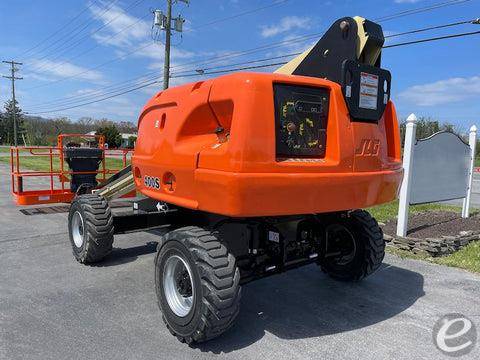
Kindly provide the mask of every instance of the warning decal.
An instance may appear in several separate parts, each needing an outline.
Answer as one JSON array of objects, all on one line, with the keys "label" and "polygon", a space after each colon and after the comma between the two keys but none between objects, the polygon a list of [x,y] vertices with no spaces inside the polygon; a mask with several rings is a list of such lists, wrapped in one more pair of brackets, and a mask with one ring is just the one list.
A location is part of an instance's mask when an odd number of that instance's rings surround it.
[{"label": "warning decal", "polygon": [[359,106],[360,108],[377,110],[378,87],[379,79],[378,75],[368,74],[370,73],[360,72],[360,87]]}]

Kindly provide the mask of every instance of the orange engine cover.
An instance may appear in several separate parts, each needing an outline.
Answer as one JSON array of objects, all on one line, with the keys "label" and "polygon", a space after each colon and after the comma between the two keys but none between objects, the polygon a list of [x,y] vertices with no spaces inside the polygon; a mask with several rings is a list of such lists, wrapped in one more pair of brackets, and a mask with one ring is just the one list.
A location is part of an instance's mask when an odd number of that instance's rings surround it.
[{"label": "orange engine cover", "polygon": [[[236,217],[271,216],[330,212],[367,207],[391,201],[396,197],[402,176],[399,130],[394,105],[390,101],[379,123],[353,122],[349,116],[340,85],[331,81],[310,77],[255,73],[237,73],[200,82],[187,84],[160,92],[147,103],[140,116],[138,124],[138,138],[132,160],[132,167],[137,189],[146,196],[187,208]],[[277,99],[277,86],[291,90],[292,101]]]}]

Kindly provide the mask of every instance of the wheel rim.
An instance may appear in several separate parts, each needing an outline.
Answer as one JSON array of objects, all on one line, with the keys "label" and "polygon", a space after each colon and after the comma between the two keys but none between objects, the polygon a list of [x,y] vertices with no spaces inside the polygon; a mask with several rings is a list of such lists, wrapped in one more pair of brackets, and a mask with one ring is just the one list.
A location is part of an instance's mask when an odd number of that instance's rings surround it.
[{"label": "wheel rim", "polygon": [[165,262],[163,274],[163,284],[166,300],[171,310],[179,317],[186,317],[191,310],[193,306],[194,289],[192,279],[192,272],[187,262],[178,255],[172,255]]},{"label": "wheel rim", "polygon": [[325,257],[337,265],[345,265],[351,262],[355,257],[357,250],[355,239],[351,231],[343,225],[339,224],[332,224],[326,228],[326,252]]},{"label": "wheel rim", "polygon": [[72,221],[72,235],[74,242],[75,246],[79,248],[83,245],[84,237],[84,223],[83,218],[80,212],[76,211],[73,216]]}]

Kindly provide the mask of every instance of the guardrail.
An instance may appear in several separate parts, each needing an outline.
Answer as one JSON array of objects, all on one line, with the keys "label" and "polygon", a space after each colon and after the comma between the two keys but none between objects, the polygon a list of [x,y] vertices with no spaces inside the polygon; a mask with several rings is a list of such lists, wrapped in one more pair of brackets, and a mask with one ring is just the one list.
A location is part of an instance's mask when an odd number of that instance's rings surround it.
[{"label": "guardrail", "polygon": [[[71,202],[75,194],[70,189],[69,183],[72,175],[92,174],[96,174],[97,180],[101,184],[106,181],[108,176],[116,173],[128,165],[128,155],[133,151],[130,149],[106,149],[104,145],[104,140],[103,136],[94,135],[72,134],[63,134],[58,137],[57,146],[48,147],[44,146],[19,146],[10,148],[11,178],[11,191],[14,199],[17,205],[27,205],[51,203]],[[65,163],[64,149],[65,151],[64,140],[69,137],[92,137],[98,140],[98,148],[102,150],[102,158],[97,171],[71,171]],[[22,167],[22,160],[33,157],[39,159],[46,159],[39,161],[47,165],[47,170],[24,170]],[[24,180],[28,178],[49,178],[49,185],[41,183],[37,185],[43,189],[27,189]],[[109,168],[106,163],[107,158],[121,158],[122,162],[122,168]]]}]

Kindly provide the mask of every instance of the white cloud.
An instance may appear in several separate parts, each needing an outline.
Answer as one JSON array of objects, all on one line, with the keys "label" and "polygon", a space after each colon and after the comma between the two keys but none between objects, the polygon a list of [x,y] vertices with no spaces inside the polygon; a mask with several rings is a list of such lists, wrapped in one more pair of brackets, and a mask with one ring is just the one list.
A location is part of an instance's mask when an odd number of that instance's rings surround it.
[{"label": "white cloud", "polygon": [[[292,34],[293,35],[288,35],[282,38],[282,43],[274,48],[272,48],[269,52],[265,53],[265,57],[283,56],[284,55],[296,53],[302,53],[317,43],[321,36],[317,36],[319,38],[301,39],[297,36]],[[293,60],[293,56],[290,58],[284,58],[285,61]],[[282,59],[277,60],[281,61]]]},{"label": "white cloud", "polygon": [[[282,51],[286,51],[290,53],[303,52],[318,42],[321,37],[320,35],[317,40],[317,38],[313,39],[298,39],[298,36],[293,35],[289,35],[285,37],[284,36],[283,40],[285,43],[282,47]],[[281,51],[280,54],[281,56]]]},{"label": "white cloud", "polygon": [[41,81],[50,82],[56,80],[49,76],[43,76],[32,71],[27,74],[23,75],[24,79],[29,80],[34,79],[32,80],[37,80]]},{"label": "white cloud", "polygon": [[311,19],[308,17],[289,16],[282,18],[278,24],[272,25],[266,26],[268,25],[261,26],[261,36],[265,38],[270,37],[286,32],[290,31],[294,29],[306,29],[310,28],[311,24]]},{"label": "white cloud", "polygon": [[469,78],[452,78],[421,85],[416,85],[409,88],[399,94],[400,98],[408,102],[421,106],[434,106],[458,102],[472,98],[477,98],[480,94],[480,76],[474,76]]},{"label": "white cloud", "polygon": [[51,61],[46,59],[42,60],[38,60],[32,59],[30,62],[33,71],[38,73],[43,74],[51,75],[58,78],[62,78],[69,77],[73,76],[79,79],[87,80],[92,81],[100,81],[103,77],[101,73],[93,70],[89,70],[86,68],[72,64],[72,63],[61,61]]},{"label": "white cloud", "polygon": [[[104,13],[104,8],[95,5],[91,7],[91,12],[94,17],[102,22],[105,26],[101,32],[92,34],[92,38],[103,45],[109,45],[115,47],[115,54],[119,57],[125,56],[125,59],[131,57],[141,57],[155,61],[147,67],[151,69],[163,68],[164,53],[163,46],[152,41],[151,36],[151,23],[149,19],[138,18],[128,14],[123,9],[118,6],[114,6],[108,11]],[[176,37],[172,37],[171,58],[181,60],[195,58],[199,54],[175,46]],[[189,28],[190,22],[185,26],[185,31]]]},{"label": "white cloud", "polygon": [[127,14],[123,9],[115,5],[105,12],[103,7],[95,5],[90,8],[90,9],[94,18],[102,22],[105,27],[98,33],[95,33],[91,36],[100,43],[118,46],[123,46],[130,45],[134,42],[146,38],[150,32],[150,22]]},{"label": "white cloud", "polygon": [[76,91],[75,92],[75,93],[71,95],[90,95],[94,93],[98,93],[98,90],[97,90],[90,88],[86,88],[84,89],[80,89]]}]

